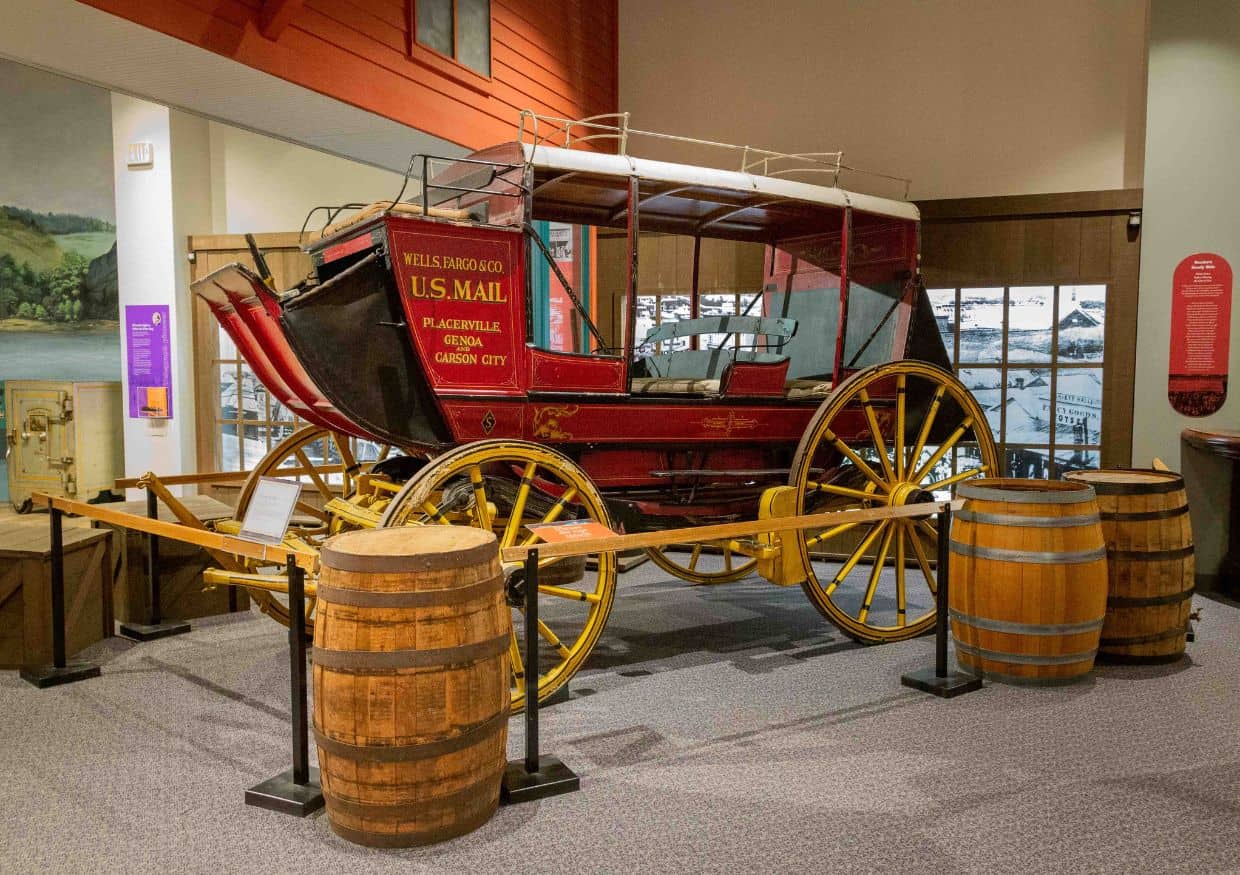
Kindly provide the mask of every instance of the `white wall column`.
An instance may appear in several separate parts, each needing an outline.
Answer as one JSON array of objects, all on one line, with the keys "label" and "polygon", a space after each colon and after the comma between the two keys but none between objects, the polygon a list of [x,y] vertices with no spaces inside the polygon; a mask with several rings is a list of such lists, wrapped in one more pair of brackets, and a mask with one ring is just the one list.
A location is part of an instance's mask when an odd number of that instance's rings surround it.
[{"label": "white wall column", "polygon": [[1200,418],[1185,417],[1172,410],[1167,397],[1170,333],[1172,276],[1177,264],[1190,254],[1206,252],[1220,254],[1240,273],[1240,180],[1235,167],[1235,143],[1240,140],[1240,118],[1236,102],[1240,89],[1240,5],[1231,0],[1154,0],[1151,5],[1147,121],[1133,447],[1134,464],[1147,466],[1155,455],[1186,475],[1197,553],[1197,571],[1208,578],[1216,572],[1224,550],[1231,466],[1223,460],[1181,448],[1180,433],[1186,426],[1240,428],[1240,302],[1232,307],[1229,398],[1217,414]]},{"label": "white wall column", "polygon": [[[195,441],[192,369],[192,322],[185,237],[190,233],[211,230],[209,159],[206,123],[153,103],[113,93],[112,104],[119,294],[123,334],[125,309],[127,305],[160,304],[169,305],[173,384],[171,420],[130,419],[126,401],[124,432],[126,476],[136,476],[148,470],[161,474],[187,473],[195,470]],[[127,167],[128,144],[147,141],[153,145],[153,164],[139,168]],[[122,379],[127,400],[129,383],[128,361],[124,361]],[[141,497],[131,490],[130,499]]]}]

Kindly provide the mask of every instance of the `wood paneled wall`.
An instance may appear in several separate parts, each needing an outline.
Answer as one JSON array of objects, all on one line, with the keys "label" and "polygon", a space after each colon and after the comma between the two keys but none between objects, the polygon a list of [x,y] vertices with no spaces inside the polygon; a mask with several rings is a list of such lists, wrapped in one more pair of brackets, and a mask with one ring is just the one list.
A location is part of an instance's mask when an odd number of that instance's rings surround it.
[{"label": "wood paneled wall", "polygon": [[[514,138],[519,109],[530,108],[542,114],[573,118],[617,111],[617,0],[492,0],[492,74],[489,79],[413,43],[409,35],[413,0],[312,0],[282,4],[272,0],[81,0],[87,4],[180,39],[268,73],[474,150]],[[262,35],[264,7],[297,7],[278,28],[266,28],[276,39]]]},{"label": "wood paneled wall", "polygon": [[[709,238],[702,238],[699,271],[699,292],[703,294],[719,292],[757,292],[762,286],[765,247],[760,244]],[[654,233],[642,233],[639,240],[638,257],[638,295],[688,294],[692,287],[693,238],[689,236]],[[622,309],[627,290],[627,237],[599,233],[597,249],[597,291],[600,329],[610,343],[619,345],[624,317]]]},{"label": "wood paneled wall", "polygon": [[1102,465],[1107,466],[1135,464],[1148,467],[1150,459],[1131,459],[1140,242],[1138,230],[1129,228],[1129,217],[1141,211],[1141,190],[1110,191],[932,201],[919,203],[922,214],[922,274],[928,288],[950,288],[1101,283],[1107,285],[1103,386]]}]

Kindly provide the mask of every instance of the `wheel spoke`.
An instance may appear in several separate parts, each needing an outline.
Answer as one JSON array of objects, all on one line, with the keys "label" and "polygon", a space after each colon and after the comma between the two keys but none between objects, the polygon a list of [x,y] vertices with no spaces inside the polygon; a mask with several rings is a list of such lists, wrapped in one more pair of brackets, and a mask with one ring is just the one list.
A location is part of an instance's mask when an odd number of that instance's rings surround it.
[{"label": "wheel spoke", "polygon": [[914,482],[918,482],[925,477],[951,448],[965,433],[973,424],[973,417],[966,417],[953,433],[931,456],[926,463],[917,469],[910,479]]},{"label": "wheel spoke", "polygon": [[488,532],[493,528],[485,491],[485,484],[480,466],[472,465],[469,469],[469,477],[472,485],[475,502],[475,515],[478,522],[478,527]]},{"label": "wheel spoke", "polygon": [[869,613],[881,576],[895,531],[895,526],[888,526],[874,561],[864,598],[858,617],[859,622],[864,623]]},{"label": "wheel spoke", "polygon": [[329,518],[329,514],[325,511],[310,504],[300,500],[295,503],[295,509],[309,516],[311,516],[323,522],[327,522]]},{"label": "wheel spoke", "polygon": [[559,653],[562,658],[566,658],[571,654],[571,650],[567,646],[566,647],[542,619],[537,620],[537,628],[540,635]]},{"label": "wheel spoke", "polygon": [[592,603],[597,603],[601,601],[601,597],[596,593],[591,593],[550,585],[539,584],[538,589],[539,593],[551,596],[577,601],[582,601]]},{"label": "wheel spoke", "polygon": [[539,569],[541,570],[565,561],[571,557],[552,557],[545,559],[540,559],[538,565]]},{"label": "wheel spoke", "polygon": [[332,431],[331,435],[341,459],[342,477],[342,494],[347,496],[353,491],[352,486],[355,473],[359,470],[359,466],[349,444],[349,439]]},{"label": "wheel spoke", "polygon": [[[751,571],[757,561],[740,549],[735,541],[725,539],[692,544],[686,543],[648,548],[646,552],[659,567],[680,578],[696,585],[721,584],[738,580]],[[710,562],[706,568],[699,568],[703,555],[707,553],[707,545],[717,550],[723,567],[719,568]],[[688,552],[688,558],[682,561],[671,557],[673,553],[677,555]],[[738,561],[737,556],[743,557]]]},{"label": "wheel spoke", "polygon": [[532,480],[537,467],[535,462],[531,461],[526,464],[514,503],[501,540],[501,550],[513,546],[521,526],[522,519]]},{"label": "wheel spoke", "polygon": [[888,482],[896,479],[895,473],[887,456],[886,446],[881,434],[881,430],[870,399],[867,392],[863,389],[858,394],[858,398],[862,405],[865,416],[871,432],[872,440]]},{"label": "wheel spoke", "polygon": [[844,532],[863,524],[859,522],[841,524],[836,526],[807,539],[805,544],[807,548],[817,545],[823,541],[828,540]]},{"label": "wheel spoke", "polygon": [[890,485],[879,476],[865,461],[831,430],[827,429],[824,434],[829,443],[839,452],[847,458],[871,481],[885,492],[890,491]]},{"label": "wheel spoke", "polygon": [[924,448],[932,427],[947,387],[939,384],[935,391],[929,408],[908,461],[908,469],[914,469]]},{"label": "wheel spoke", "polygon": [[[316,488],[324,498],[330,500],[333,496],[331,489],[323,479],[319,473],[311,463],[301,448],[299,448],[295,451],[294,455],[307,471],[308,476],[311,478]],[[326,441],[324,448],[326,452]]]},{"label": "wheel spoke", "polygon": [[931,569],[922,544],[916,532],[910,527],[908,531],[910,543],[927,584],[932,594],[937,594],[937,578]]},{"label": "wheel spoke", "polygon": [[885,502],[886,496],[833,484],[808,481],[807,488],[817,491],[868,502]]},{"label": "wheel spoke", "polygon": [[[555,521],[560,515],[568,504],[577,496],[578,492],[577,487],[569,487],[541,520],[535,525],[545,524]],[[521,546],[529,546],[541,538],[535,533],[531,533],[522,543]]]},{"label": "wheel spoke", "polygon": [[844,563],[825,589],[826,595],[830,596],[848,575],[877,537],[888,527],[890,520],[883,520],[870,531]]},{"label": "wheel spoke", "polygon": [[516,682],[516,686],[520,689],[524,676],[524,667],[518,643],[515,624],[510,627],[509,653],[512,673]]},{"label": "wheel spoke", "polygon": [[903,480],[905,468],[904,451],[904,437],[906,406],[906,375],[900,374],[897,378],[897,399],[895,431],[893,435],[893,455],[895,459],[896,471],[896,480]]},{"label": "wheel spoke", "polygon": [[452,525],[452,522],[445,517],[437,506],[428,499],[422,505],[422,509],[436,522],[442,525]]},{"label": "wheel spoke", "polygon": [[979,467],[960,472],[952,476],[923,485],[922,488],[926,490],[930,490],[936,487],[943,487],[972,477],[975,475],[984,473],[988,471],[989,466],[984,464]]}]

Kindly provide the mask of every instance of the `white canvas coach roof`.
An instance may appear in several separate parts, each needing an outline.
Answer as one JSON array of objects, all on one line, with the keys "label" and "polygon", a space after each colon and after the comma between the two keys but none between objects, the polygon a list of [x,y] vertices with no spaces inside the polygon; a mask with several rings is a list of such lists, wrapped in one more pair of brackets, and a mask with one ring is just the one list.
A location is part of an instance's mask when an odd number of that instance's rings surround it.
[{"label": "white canvas coach roof", "polygon": [[837,229],[841,211],[846,205],[873,218],[917,221],[920,213],[914,204],[785,178],[552,146],[510,143],[474,154],[475,159],[523,161],[533,169],[535,218],[617,227],[626,224],[629,178],[638,178],[640,222],[642,229],[763,241]]}]

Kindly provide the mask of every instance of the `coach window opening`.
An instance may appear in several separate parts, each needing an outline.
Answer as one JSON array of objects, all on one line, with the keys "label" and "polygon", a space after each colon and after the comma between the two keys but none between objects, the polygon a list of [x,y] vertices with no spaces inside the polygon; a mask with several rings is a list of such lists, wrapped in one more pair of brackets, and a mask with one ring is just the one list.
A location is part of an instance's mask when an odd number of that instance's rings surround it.
[{"label": "coach window opening", "polygon": [[[575,283],[566,277],[556,256],[543,238],[543,233],[534,225],[527,222],[523,230],[527,238],[541,254],[543,261],[568,298],[579,320],[570,323],[573,351],[591,354],[591,342],[585,339],[584,350],[579,350],[579,325],[585,329],[597,344],[595,354],[605,354],[610,351],[606,342],[574,287]],[[581,243],[585,243],[587,235],[580,233],[586,226],[569,223],[570,236],[575,229]],[[540,318],[534,320],[530,327],[532,337],[537,334],[544,321]],[[544,292],[549,305],[550,291],[549,287],[536,295],[539,301],[544,300]],[[574,273],[585,277],[588,265],[582,271],[576,263],[573,268]],[[582,246],[582,259],[589,257],[585,253],[589,246]],[[535,338],[544,341],[538,345],[546,346],[546,338]],[[531,316],[537,315],[531,307]],[[539,223],[546,227],[551,223]],[[532,293],[534,284],[529,287]]]},{"label": "coach window opening", "polygon": [[634,355],[638,342],[635,336],[636,328],[638,269],[639,182],[637,175],[629,176],[626,221],[626,277],[627,303],[623,338],[624,354],[624,386],[630,387],[634,362]]}]

